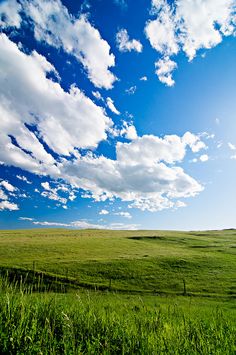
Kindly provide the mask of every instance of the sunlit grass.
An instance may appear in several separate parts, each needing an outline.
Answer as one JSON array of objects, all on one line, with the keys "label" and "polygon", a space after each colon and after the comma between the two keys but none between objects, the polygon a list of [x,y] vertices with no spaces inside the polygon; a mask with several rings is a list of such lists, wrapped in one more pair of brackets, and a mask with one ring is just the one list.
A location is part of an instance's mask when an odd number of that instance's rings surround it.
[{"label": "sunlit grass", "polygon": [[172,298],[149,296],[142,297],[95,292],[81,292],[66,294],[31,293],[25,289],[23,293],[13,285],[9,285],[5,283],[1,288],[0,305],[0,345],[2,354],[159,354],[234,354],[236,349],[235,333],[236,329],[235,319],[236,311],[230,303],[223,310],[219,301],[206,301],[186,297]]},{"label": "sunlit grass", "polygon": [[236,231],[206,232],[126,231],[77,231],[55,230],[36,230],[34,231],[0,231],[0,238],[0,348],[0,354],[56,354],[191,354],[236,354],[236,309],[235,305],[236,289]]},{"label": "sunlit grass", "polygon": [[98,231],[35,230],[37,231],[0,231],[0,266],[21,268],[40,271],[57,276],[70,278],[77,283],[106,288],[111,285],[113,290],[179,294],[183,293],[183,280],[185,281],[188,294],[236,295],[236,235],[236,231],[208,232],[194,232],[136,231]]}]

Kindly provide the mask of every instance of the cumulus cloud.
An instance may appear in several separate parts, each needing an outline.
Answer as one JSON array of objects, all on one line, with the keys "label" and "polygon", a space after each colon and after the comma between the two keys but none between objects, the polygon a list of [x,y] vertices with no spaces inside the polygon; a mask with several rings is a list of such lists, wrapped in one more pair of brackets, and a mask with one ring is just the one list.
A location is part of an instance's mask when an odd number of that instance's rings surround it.
[{"label": "cumulus cloud", "polygon": [[186,145],[189,144],[185,142],[185,134],[182,138],[176,135],[168,135],[163,138],[158,137],[153,135],[145,135],[140,137],[131,143],[117,143],[117,159],[126,163],[132,165],[142,164],[146,166],[151,166],[155,163],[163,162],[172,163],[183,160],[186,152]]},{"label": "cumulus cloud", "polygon": [[111,111],[117,115],[120,115],[120,113],[116,108],[114,104],[114,101],[109,97],[107,97],[106,102],[108,107]]},{"label": "cumulus cloud", "polygon": [[[192,152],[196,153],[200,151],[201,149],[205,149],[207,148],[205,143],[202,140],[201,142],[200,136],[195,135],[189,132],[186,132],[182,138],[183,142],[191,148]],[[205,138],[208,139],[208,136]]]},{"label": "cumulus cloud", "polygon": [[124,201],[130,202],[130,207],[139,208],[143,210],[155,211],[175,207],[176,203],[180,206],[179,198],[185,198],[194,196],[204,189],[195,179],[184,172],[183,168],[175,165],[184,159],[188,145],[182,137],[171,135],[162,138],[145,135],[147,136],[139,137],[130,143],[117,143],[116,148],[116,160],[109,159],[103,156],[97,157],[93,155],[89,154],[72,161],[68,161],[63,164],[62,173],[65,179],[72,182],[75,186],[88,192],[87,197],[91,197],[97,201],[104,201],[107,199],[118,198]]},{"label": "cumulus cloud", "polygon": [[199,159],[201,162],[205,162],[209,160],[209,158],[207,154],[204,154],[200,156]]},{"label": "cumulus cloud", "polygon": [[4,28],[11,27],[19,28],[21,25],[21,15],[20,17],[21,5],[15,0],[3,0],[0,4],[0,27],[4,29]]},{"label": "cumulus cloud", "polygon": [[173,11],[167,1],[163,0],[157,1],[152,0],[153,9],[157,14],[157,19],[148,21],[146,25],[145,30],[146,35],[149,40],[152,47],[162,54],[166,56],[172,55],[178,53],[179,48],[176,36],[176,23],[175,19],[173,15]]},{"label": "cumulus cloud", "polygon": [[13,193],[18,189],[7,181],[6,180],[2,180],[0,183],[0,211],[7,210],[11,211],[18,210],[19,208],[17,204],[8,200],[15,194]]},{"label": "cumulus cloud", "polygon": [[100,88],[111,89],[116,78],[115,75],[109,69],[115,65],[115,57],[110,51],[110,46],[101,36],[98,30],[90,24],[88,19],[85,15],[81,15],[77,19],[69,13],[66,7],[62,4],[60,0],[21,0],[23,10],[26,16],[31,19],[35,38],[39,41],[43,41],[52,46],[62,49],[69,54],[74,56],[77,60],[81,62],[88,74],[88,77],[94,85]]},{"label": "cumulus cloud", "polygon": [[[181,137],[174,135],[168,135],[163,138],[151,135],[146,135],[139,138],[134,130],[131,142],[127,143],[118,142],[116,145],[116,159],[111,159],[88,152],[84,155],[78,154],[71,158],[66,159],[66,157],[54,163],[59,172],[53,170],[45,163],[43,164],[45,171],[53,179],[57,179],[61,177],[75,189],[80,189],[85,192],[83,198],[90,197],[97,201],[103,201],[116,198],[120,199],[129,203],[129,208],[138,208],[142,210],[157,211],[167,208],[181,207],[184,204],[178,199],[194,196],[204,189],[196,180],[184,172],[183,168],[176,165],[181,163],[185,157],[187,148],[193,151],[197,152],[205,147],[201,142],[200,138],[188,132]],[[76,197],[74,192],[68,192],[68,185],[61,185],[55,182],[53,184],[46,181],[42,183],[43,191],[41,196],[57,201],[65,205],[69,199],[73,200]],[[125,128],[128,135],[130,126],[127,124]],[[13,165],[20,164],[17,160]],[[61,195],[60,189],[64,193]]]},{"label": "cumulus cloud", "polygon": [[142,76],[142,78],[141,76],[139,80],[142,81],[147,81],[147,79],[148,81],[147,76]]},{"label": "cumulus cloud", "polygon": [[8,197],[4,191],[0,188],[0,200],[7,200],[8,198]]},{"label": "cumulus cloud", "polygon": [[41,192],[41,196],[48,198],[48,199],[60,202],[64,206],[61,206],[65,209],[67,209],[66,203],[67,205],[68,200],[73,201],[76,197],[75,191],[69,186],[65,184],[62,184],[57,182],[53,182],[54,186],[53,188],[49,183],[50,182],[44,182],[40,185],[45,189]]},{"label": "cumulus cloud", "polygon": [[[1,117],[0,126],[0,160],[6,164],[16,166],[35,173],[50,173],[55,175],[60,173],[54,157],[47,151],[43,142],[57,154],[67,156],[75,153],[75,148],[83,148],[96,147],[99,142],[107,138],[106,131],[111,127],[112,122],[106,115],[103,109],[95,104],[76,87],[72,86],[69,92],[64,91],[60,84],[47,78],[47,74],[55,69],[45,58],[34,51],[29,55],[23,53],[5,34],[0,34],[0,93],[1,97],[0,110]],[[29,129],[36,126],[37,131]],[[14,137],[16,144],[9,138]]]},{"label": "cumulus cloud", "polygon": [[123,121],[123,126],[119,132],[120,137],[121,136],[124,136],[126,139],[133,140],[137,138],[138,137],[137,132],[135,126],[131,123],[129,123],[125,121]]},{"label": "cumulus cloud", "polygon": [[[12,165],[40,175],[48,175],[49,182],[42,183],[39,193],[65,208],[67,203],[74,200],[80,188],[84,197],[91,197],[97,201],[117,198],[128,203],[128,207],[152,211],[158,211],[168,208],[177,208],[186,206],[182,199],[196,195],[204,188],[181,167],[188,149],[193,155],[207,148],[200,136],[187,132],[183,136],[169,135],[162,138],[152,135],[145,135],[139,138],[133,123],[124,122],[122,127],[116,130],[121,142],[117,143],[115,155],[113,159],[97,155],[91,151],[113,130],[113,122],[108,117],[104,109],[97,105],[74,85],[67,92],[60,84],[60,78],[53,65],[43,56],[34,51],[27,54],[13,43],[6,35],[0,33],[0,161],[6,165]],[[108,45],[86,15],[72,16],[59,0],[48,1],[44,0],[9,0],[0,3],[0,23],[3,28],[9,27],[20,28],[22,13],[26,22],[30,19],[35,38],[39,41],[63,50],[81,62],[93,84],[99,88],[110,89],[116,80],[110,69],[115,66],[115,58]],[[184,0],[174,1],[170,6],[166,0],[152,0],[152,12],[156,18],[146,24],[145,32],[152,46],[161,56],[156,62],[156,72],[160,81],[169,86],[174,86],[173,71],[178,67],[172,57],[182,50],[191,61],[199,49],[211,48],[221,41],[224,36],[232,34],[234,30],[234,24],[232,16],[232,0],[208,0],[204,1]],[[0,181],[0,210],[15,210],[19,208],[12,200],[16,188],[8,182]],[[142,45],[139,41],[129,38],[127,31],[123,29],[116,35],[120,51],[142,51]],[[108,228],[81,220],[69,223],[59,223],[59,226],[85,228]],[[116,114],[120,114],[109,96],[105,101],[99,91],[92,91],[93,96]],[[38,225],[58,225],[57,222],[47,222],[31,221]],[[132,86],[126,90],[126,94],[134,94],[137,86]],[[198,160],[203,162],[209,159],[208,154],[202,154]],[[115,223],[112,228],[128,228],[127,225]],[[130,218],[129,212],[119,212],[119,216]],[[30,183],[23,175],[16,175],[19,180]],[[108,210],[101,210],[99,214],[107,214]],[[229,148],[235,150],[234,145],[229,142]],[[148,77],[144,76],[139,80],[146,81]],[[56,184],[63,179],[66,184]],[[81,152],[79,148],[92,150]]]},{"label": "cumulus cloud", "polygon": [[67,8],[58,0],[21,0],[18,2],[15,0],[7,0],[0,3],[0,25],[2,28],[9,27],[14,27],[19,28],[22,22],[20,12],[24,13],[26,22],[29,18],[34,29],[34,35],[37,41],[43,41],[52,46],[62,49],[69,54],[74,56],[77,60],[81,62],[88,74],[88,77],[95,86],[107,89],[111,89],[116,79],[114,74],[109,69],[115,65],[115,57],[110,51],[110,46],[101,36],[98,30],[90,24],[89,19],[84,15],[80,15],[79,19],[69,14]]},{"label": "cumulus cloud", "polygon": [[[187,174],[179,164],[183,161],[187,149],[197,152],[205,146],[198,137],[187,132],[183,137],[170,135],[160,138],[152,135],[138,136],[133,124],[124,124],[122,135],[132,141],[128,143],[117,142],[116,147],[116,158],[110,159],[103,156],[98,156],[89,151],[80,154],[79,148],[96,148],[99,142],[107,138],[107,132],[112,128],[112,122],[106,115],[105,111],[97,105],[76,87],[72,86],[68,92],[63,89],[58,82],[51,80],[48,74],[52,72],[56,73],[55,68],[42,56],[35,52],[28,54],[23,53],[5,34],[0,34],[0,94],[1,98],[0,111],[0,160],[6,165],[12,165],[40,175],[48,175],[54,182],[42,182],[42,196],[66,206],[67,201],[75,199],[77,189],[81,189],[84,193],[84,197],[91,197],[98,202],[116,198],[128,202],[129,206],[151,211],[156,211],[182,205],[179,199],[194,196],[200,192],[203,188],[196,180]],[[2,209],[16,209],[19,207],[6,199],[2,199]],[[57,184],[58,179],[62,179],[74,189]]]},{"label": "cumulus cloud", "polygon": [[7,200],[2,200],[4,201],[0,201],[0,211],[6,210],[13,211],[19,210],[19,208],[17,204],[15,203],[13,203]]},{"label": "cumulus cloud", "polygon": [[198,49],[209,49],[219,44],[224,36],[228,36],[233,34],[235,30],[235,4],[234,0],[207,0],[203,1],[187,0],[181,0],[175,1],[170,5],[167,0],[152,0],[152,13],[156,18],[147,22],[145,28],[146,35],[152,47],[163,56],[163,58],[175,55],[182,50],[191,61],[195,57]]},{"label": "cumulus cloud", "polygon": [[222,37],[233,34],[235,25],[235,4],[234,0],[219,0],[193,1],[181,0],[177,2],[176,19],[180,33],[179,40],[184,51],[191,61],[195,56],[197,51],[201,48],[208,49],[214,47],[222,41]]},{"label": "cumulus cloud", "polygon": [[155,73],[156,73],[160,81],[170,87],[174,85],[175,83],[175,82],[172,77],[172,72],[177,68],[177,64],[168,57],[164,57],[163,59],[159,59],[155,64],[156,69]]},{"label": "cumulus cloud", "polygon": [[116,41],[118,49],[122,52],[132,51],[132,50],[140,53],[141,51],[142,53],[142,45],[139,40],[134,39],[130,40],[128,33],[126,29],[121,29],[116,35]]},{"label": "cumulus cloud", "polygon": [[17,188],[15,187],[7,181],[5,180],[4,180],[0,182],[0,185],[4,187],[8,192],[13,192],[17,190]]}]

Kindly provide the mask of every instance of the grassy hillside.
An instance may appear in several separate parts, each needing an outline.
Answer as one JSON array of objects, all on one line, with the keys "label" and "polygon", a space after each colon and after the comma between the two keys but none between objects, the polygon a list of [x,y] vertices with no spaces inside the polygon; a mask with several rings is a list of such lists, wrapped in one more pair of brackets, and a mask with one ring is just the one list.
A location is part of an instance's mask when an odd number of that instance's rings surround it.
[{"label": "grassy hillside", "polygon": [[114,290],[152,293],[159,294],[183,294],[185,282],[187,294],[206,296],[227,296],[232,297],[236,296],[236,230],[200,232],[150,231],[127,231],[85,230],[81,231],[69,230],[42,229],[38,230],[0,231],[0,267],[19,268],[41,272],[60,277],[66,278],[77,284],[100,288],[110,287]]},{"label": "grassy hillside", "polygon": [[199,232],[151,231],[120,231],[86,230],[80,231],[47,229],[43,230],[0,231],[0,351],[2,355],[91,354],[144,354],[227,355],[236,354],[236,309],[235,305],[236,289],[236,230]]}]

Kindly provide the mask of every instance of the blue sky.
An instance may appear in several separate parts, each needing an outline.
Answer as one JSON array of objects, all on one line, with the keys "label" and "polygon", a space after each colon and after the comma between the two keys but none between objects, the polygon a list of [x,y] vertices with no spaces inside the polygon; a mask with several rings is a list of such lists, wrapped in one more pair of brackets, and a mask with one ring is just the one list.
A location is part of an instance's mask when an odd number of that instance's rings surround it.
[{"label": "blue sky", "polygon": [[87,1],[8,0],[0,2],[0,229],[50,227],[132,229],[203,229],[236,228],[235,212],[236,208],[236,99],[236,6],[234,0],[181,0],[177,1],[157,0],[93,0]]}]

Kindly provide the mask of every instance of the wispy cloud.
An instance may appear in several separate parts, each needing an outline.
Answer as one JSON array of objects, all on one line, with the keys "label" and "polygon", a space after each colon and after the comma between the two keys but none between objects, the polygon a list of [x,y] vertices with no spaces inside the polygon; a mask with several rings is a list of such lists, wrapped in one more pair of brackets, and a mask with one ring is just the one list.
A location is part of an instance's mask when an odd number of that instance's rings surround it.
[{"label": "wispy cloud", "polygon": [[131,219],[132,217],[130,213],[129,212],[119,211],[121,212],[117,212],[113,214],[126,218]]},{"label": "wispy cloud", "polygon": [[19,220],[26,221],[33,221],[34,219],[35,218],[25,217],[19,217]]},{"label": "wispy cloud", "polygon": [[55,222],[43,221],[35,221],[31,222],[35,225],[38,225],[48,227],[62,227],[80,229],[106,229],[127,230],[136,230],[138,229],[140,225],[136,224],[134,224],[112,223],[108,225],[97,224],[95,223],[90,223],[86,221],[80,220],[82,221],[75,221],[68,223]]},{"label": "wispy cloud", "polygon": [[117,115],[120,115],[120,113],[117,109],[114,104],[114,101],[109,97],[107,97],[106,102],[108,107],[111,111]]},{"label": "wispy cloud", "polygon": [[132,95],[136,92],[137,88],[137,86],[135,85],[133,86],[132,86],[125,90],[125,91],[128,95]]}]

